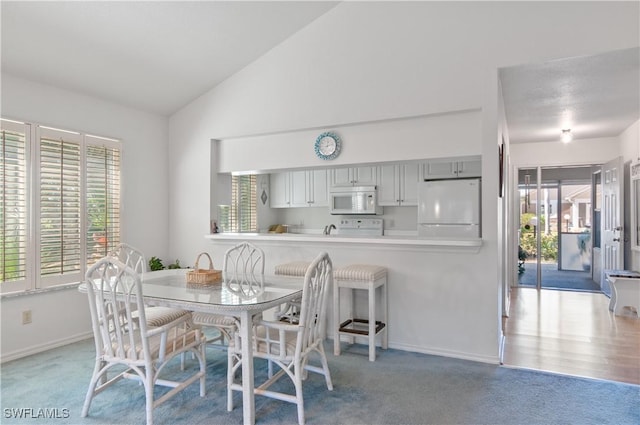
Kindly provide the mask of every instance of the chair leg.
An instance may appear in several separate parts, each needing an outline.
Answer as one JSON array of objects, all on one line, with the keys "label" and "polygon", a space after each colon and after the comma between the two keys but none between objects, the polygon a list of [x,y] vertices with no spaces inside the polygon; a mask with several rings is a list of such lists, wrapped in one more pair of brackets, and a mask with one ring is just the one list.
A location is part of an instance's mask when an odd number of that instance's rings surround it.
[{"label": "chair leg", "polygon": [[[154,397],[154,388],[153,371],[145,370],[144,383],[146,399],[146,425],[153,425],[153,419]],[[144,369],[149,369],[148,367]]]},{"label": "chair leg", "polygon": [[318,345],[319,349],[320,358],[324,372],[325,379],[327,386],[328,390],[332,391],[333,389],[332,381],[328,364],[323,345],[322,344]]},{"label": "chair leg", "polygon": [[233,410],[233,393],[232,386],[234,382],[236,358],[230,349],[228,352],[227,382],[227,409],[229,412]]},{"label": "chair leg", "polygon": [[298,425],[305,425],[304,404],[303,394],[302,387],[302,375],[305,371],[301,364],[297,364],[294,366],[295,374],[295,379],[294,383],[295,387],[298,418]]},{"label": "chair leg", "polygon": [[100,379],[103,383],[106,376],[106,372],[100,373],[102,366],[103,362],[99,360],[96,360],[93,373],[91,378],[82,411],[81,417],[85,417],[88,415],[88,411],[93,398],[95,394],[95,389]]},{"label": "chair leg", "polygon": [[199,359],[200,363],[200,370],[202,373],[200,380],[200,396],[205,398],[206,392],[206,355],[205,344],[202,344],[200,348],[201,359]]}]

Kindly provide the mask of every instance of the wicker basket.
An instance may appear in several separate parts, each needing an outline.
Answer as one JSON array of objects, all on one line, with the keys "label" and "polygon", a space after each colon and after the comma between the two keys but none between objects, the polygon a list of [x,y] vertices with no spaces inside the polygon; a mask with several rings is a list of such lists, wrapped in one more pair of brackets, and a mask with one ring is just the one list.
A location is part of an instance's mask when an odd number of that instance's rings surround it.
[{"label": "wicker basket", "polygon": [[[221,282],[222,278],[222,270],[214,270],[212,260],[208,253],[204,252],[199,254],[197,258],[195,263],[194,270],[189,270],[186,274],[187,283],[196,284],[206,285],[213,284]],[[209,269],[199,269],[199,260],[202,255],[206,255],[209,260]]]}]

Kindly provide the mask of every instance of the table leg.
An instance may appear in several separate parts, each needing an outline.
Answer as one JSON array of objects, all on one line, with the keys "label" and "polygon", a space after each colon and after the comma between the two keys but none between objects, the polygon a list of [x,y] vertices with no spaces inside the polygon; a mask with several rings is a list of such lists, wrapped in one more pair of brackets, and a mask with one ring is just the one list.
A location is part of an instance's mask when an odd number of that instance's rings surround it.
[{"label": "table leg", "polygon": [[252,343],[252,318],[249,311],[242,311],[240,319],[240,331],[242,350],[242,365],[243,409],[243,423],[246,425],[254,425],[255,421],[254,379]]},{"label": "table leg", "polygon": [[613,312],[615,308],[617,295],[616,296],[615,284],[614,286],[615,279],[609,279],[611,278],[608,279],[610,288],[611,295],[608,309]]}]

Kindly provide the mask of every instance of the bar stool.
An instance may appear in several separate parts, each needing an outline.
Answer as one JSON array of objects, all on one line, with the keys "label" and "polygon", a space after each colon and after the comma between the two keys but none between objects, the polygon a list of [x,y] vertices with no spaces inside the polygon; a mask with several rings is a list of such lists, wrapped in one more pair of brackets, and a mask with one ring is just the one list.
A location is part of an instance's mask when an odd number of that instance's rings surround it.
[{"label": "bar stool", "polygon": [[[375,339],[377,335],[381,333],[381,347],[385,350],[388,346],[387,322],[388,318],[387,303],[387,271],[385,267],[362,264],[354,264],[334,270],[333,303],[334,325],[335,329],[334,342],[334,355],[340,355],[340,349],[341,335],[348,335],[350,343],[354,343],[354,336],[367,336],[369,347],[369,361],[376,361],[376,346]],[[355,304],[354,290],[368,290],[368,319],[354,318]],[[351,308],[348,319],[341,323],[340,316],[340,288],[349,289]],[[381,320],[376,321],[376,294],[379,287],[381,293],[380,298]]]},{"label": "bar stool", "polygon": [[[304,277],[311,263],[310,261],[296,261],[292,262],[276,265],[274,271],[275,275],[300,277]],[[301,299],[294,299],[276,309],[275,316],[281,321],[291,323],[298,323],[301,304]]]}]

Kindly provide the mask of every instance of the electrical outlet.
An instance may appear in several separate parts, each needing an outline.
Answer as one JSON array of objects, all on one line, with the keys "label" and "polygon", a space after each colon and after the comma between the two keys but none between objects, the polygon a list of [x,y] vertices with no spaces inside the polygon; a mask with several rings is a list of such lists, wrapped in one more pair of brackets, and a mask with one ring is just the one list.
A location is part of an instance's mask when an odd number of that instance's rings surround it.
[{"label": "electrical outlet", "polygon": [[22,312],[22,324],[24,325],[32,323],[32,311],[30,310],[26,310]]}]

